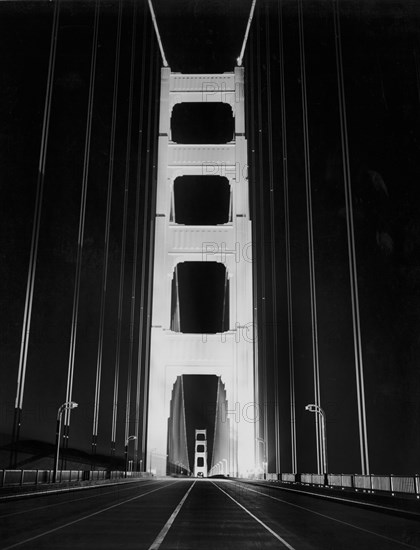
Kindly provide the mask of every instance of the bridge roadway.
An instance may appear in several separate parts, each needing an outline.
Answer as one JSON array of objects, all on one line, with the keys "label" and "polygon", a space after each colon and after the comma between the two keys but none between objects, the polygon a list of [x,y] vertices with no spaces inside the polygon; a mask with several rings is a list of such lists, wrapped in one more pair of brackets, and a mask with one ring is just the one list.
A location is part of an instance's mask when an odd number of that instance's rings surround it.
[{"label": "bridge roadway", "polygon": [[217,479],[167,479],[151,479],[111,486],[105,486],[34,497],[2,500],[0,504],[0,548],[4,550],[13,548],[42,549],[98,549],[151,550],[272,549],[319,550],[338,549],[377,549],[420,548],[420,524],[417,520],[348,504],[326,500],[262,485]]}]

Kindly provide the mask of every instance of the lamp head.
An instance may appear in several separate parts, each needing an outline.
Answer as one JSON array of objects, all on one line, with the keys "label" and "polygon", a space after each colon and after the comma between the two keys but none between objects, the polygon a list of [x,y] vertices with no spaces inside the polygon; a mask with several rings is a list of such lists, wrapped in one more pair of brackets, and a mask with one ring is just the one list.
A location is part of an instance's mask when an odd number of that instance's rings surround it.
[{"label": "lamp head", "polygon": [[72,401],[68,403],[68,407],[69,409],[73,409],[78,407],[78,403]]}]

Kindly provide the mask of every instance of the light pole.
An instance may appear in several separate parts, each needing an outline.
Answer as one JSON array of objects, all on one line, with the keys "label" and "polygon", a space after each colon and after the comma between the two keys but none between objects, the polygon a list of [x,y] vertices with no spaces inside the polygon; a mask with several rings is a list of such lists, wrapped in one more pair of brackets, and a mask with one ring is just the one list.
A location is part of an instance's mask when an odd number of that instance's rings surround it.
[{"label": "light pole", "polygon": [[326,421],[326,416],[324,411],[319,405],[313,404],[309,404],[305,406],[305,410],[312,412],[319,415],[321,419],[322,448],[322,453],[323,473],[326,474],[328,473],[327,450],[327,444]]},{"label": "light pole", "polygon": [[54,461],[53,482],[56,482],[57,478],[58,465],[59,459],[59,453],[61,433],[61,428],[62,414],[64,410],[70,410],[78,407],[78,403],[71,401],[62,404],[59,408],[57,414],[56,440],[55,457]]},{"label": "light pole", "polygon": [[138,439],[137,438],[137,436],[131,435],[126,439],[125,444],[125,477],[127,477],[128,463],[128,449],[129,441]]}]

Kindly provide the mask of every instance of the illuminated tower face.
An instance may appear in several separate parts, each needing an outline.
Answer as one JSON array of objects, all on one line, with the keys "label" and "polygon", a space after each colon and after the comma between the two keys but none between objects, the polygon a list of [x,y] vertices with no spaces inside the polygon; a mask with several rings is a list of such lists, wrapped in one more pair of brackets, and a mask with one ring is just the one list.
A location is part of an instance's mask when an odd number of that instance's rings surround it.
[{"label": "illuminated tower face", "polygon": [[[254,428],[258,413],[254,401],[251,223],[249,213],[243,84],[243,68],[237,67],[233,73],[213,74],[190,74],[172,73],[168,67],[161,70],[161,89],[155,243],[148,424],[148,468],[151,461],[158,474],[166,473],[167,427],[172,389],[178,375],[185,374],[211,374],[220,376],[225,385],[229,411],[219,411],[230,424],[229,472],[234,475],[254,468]],[[182,109],[187,106],[196,116],[190,123],[192,127],[207,123],[211,141],[199,140],[185,142],[194,132],[194,128],[182,128]],[[198,322],[194,313],[204,308],[209,308],[204,322]],[[215,117],[199,118],[199,109],[216,112]],[[223,143],[215,143],[214,135],[229,135]]]}]

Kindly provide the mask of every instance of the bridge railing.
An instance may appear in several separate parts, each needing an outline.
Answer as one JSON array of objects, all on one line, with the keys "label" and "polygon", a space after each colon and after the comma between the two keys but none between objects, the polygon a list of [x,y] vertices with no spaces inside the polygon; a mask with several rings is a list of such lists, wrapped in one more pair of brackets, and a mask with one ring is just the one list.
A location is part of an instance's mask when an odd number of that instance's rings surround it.
[{"label": "bridge railing", "polygon": [[289,483],[300,483],[310,485],[329,487],[338,487],[370,492],[385,492],[393,494],[408,494],[415,495],[420,499],[420,475],[404,476],[391,474],[389,475],[384,475],[338,474],[324,474],[303,473],[299,474],[291,473],[283,473],[277,476],[281,481]]},{"label": "bridge railing", "polygon": [[[59,470],[57,473],[57,483],[87,481],[115,480],[125,478],[133,478],[148,477],[148,473],[140,472],[108,471],[106,470]],[[0,487],[45,484],[52,483],[53,477],[53,470],[0,470]]]}]

